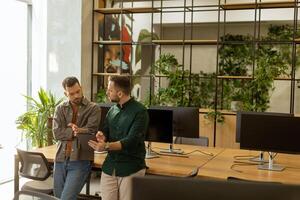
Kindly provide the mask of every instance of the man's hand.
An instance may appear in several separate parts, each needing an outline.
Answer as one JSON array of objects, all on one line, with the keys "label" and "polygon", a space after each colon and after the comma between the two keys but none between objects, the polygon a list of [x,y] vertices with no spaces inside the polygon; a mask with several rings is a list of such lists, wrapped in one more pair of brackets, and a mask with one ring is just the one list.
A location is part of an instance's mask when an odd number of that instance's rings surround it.
[{"label": "man's hand", "polygon": [[104,151],[105,149],[105,142],[103,141],[95,142],[97,141],[89,140],[88,142],[89,146],[93,148],[94,150],[99,151]]},{"label": "man's hand", "polygon": [[97,141],[100,142],[105,142],[106,141],[106,137],[104,135],[102,131],[98,131],[96,135]]},{"label": "man's hand", "polygon": [[77,136],[77,134],[82,133],[83,129],[79,128],[76,124],[72,123],[70,123],[69,122],[68,127],[72,128],[72,130],[74,134],[74,136]]}]

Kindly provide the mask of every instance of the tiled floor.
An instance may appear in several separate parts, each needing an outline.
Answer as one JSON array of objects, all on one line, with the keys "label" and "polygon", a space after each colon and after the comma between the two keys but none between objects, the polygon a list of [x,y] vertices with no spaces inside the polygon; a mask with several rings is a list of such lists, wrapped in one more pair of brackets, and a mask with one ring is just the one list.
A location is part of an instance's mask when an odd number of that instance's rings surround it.
[{"label": "tiled floor", "polygon": [[[0,199],[3,200],[12,200],[14,195],[14,182],[12,181],[2,184],[0,184]],[[99,192],[100,186],[100,178],[93,174],[92,176],[90,188],[90,194],[93,195],[97,192]],[[20,181],[20,186],[26,182],[27,181],[25,178],[21,178]],[[81,193],[85,194],[85,187],[84,187]]]}]

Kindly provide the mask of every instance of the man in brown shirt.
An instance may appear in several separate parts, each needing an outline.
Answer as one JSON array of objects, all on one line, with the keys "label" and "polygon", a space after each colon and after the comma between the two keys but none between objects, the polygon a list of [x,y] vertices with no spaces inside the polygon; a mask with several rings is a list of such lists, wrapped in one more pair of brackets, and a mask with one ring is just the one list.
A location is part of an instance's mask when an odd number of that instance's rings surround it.
[{"label": "man in brown shirt", "polygon": [[83,136],[87,136],[92,134],[96,134],[100,121],[100,109],[96,104],[91,102],[83,96],[82,89],[78,80],[76,77],[68,77],[63,80],[62,85],[64,89],[64,93],[68,100],[59,105],[56,109],[53,121],[53,132],[54,136],[58,141],[58,146],[54,166],[54,195],[63,200],[76,200],[90,172],[91,168],[91,162],[93,158],[93,151],[83,151],[83,146],[88,145],[86,140],[85,143],[79,139]]}]

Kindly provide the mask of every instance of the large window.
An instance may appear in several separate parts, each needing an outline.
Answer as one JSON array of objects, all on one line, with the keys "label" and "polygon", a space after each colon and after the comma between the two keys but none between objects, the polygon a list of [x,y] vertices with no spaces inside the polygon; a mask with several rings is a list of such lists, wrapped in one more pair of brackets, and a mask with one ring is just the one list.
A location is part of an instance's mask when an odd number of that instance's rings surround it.
[{"label": "large window", "polygon": [[19,115],[26,110],[26,103],[23,96],[27,94],[27,25],[28,4],[14,0],[5,0],[1,1],[0,12],[0,25],[1,29],[0,36],[0,81],[1,95],[0,102],[1,108],[0,117],[1,121],[0,142],[1,147],[0,152],[0,162],[3,166],[0,175],[0,183],[13,177],[13,156],[15,152],[15,147],[20,142],[21,136],[21,132],[16,129],[15,121],[18,115]]}]

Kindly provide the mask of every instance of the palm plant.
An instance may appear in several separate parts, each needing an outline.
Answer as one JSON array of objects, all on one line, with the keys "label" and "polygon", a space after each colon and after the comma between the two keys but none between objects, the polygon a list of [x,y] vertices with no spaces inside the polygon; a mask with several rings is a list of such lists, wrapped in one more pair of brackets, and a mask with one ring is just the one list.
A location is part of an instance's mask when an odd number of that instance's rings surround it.
[{"label": "palm plant", "polygon": [[24,96],[29,105],[28,111],[19,116],[16,121],[17,128],[21,130],[25,133],[25,137],[31,139],[33,146],[40,147],[53,144],[52,127],[52,121],[55,109],[55,107],[63,101],[63,98],[57,99],[51,92],[47,92],[41,88],[38,92],[38,99],[34,99],[33,97],[29,96]]}]

